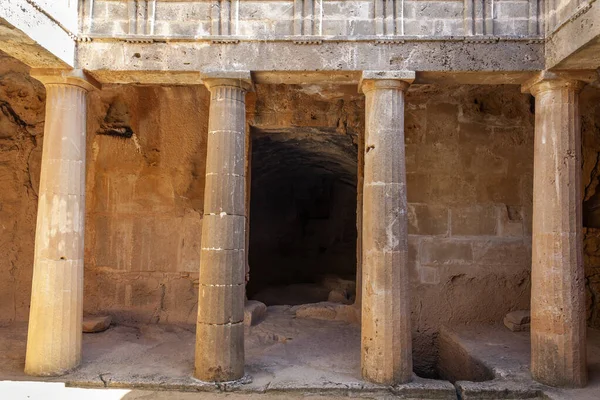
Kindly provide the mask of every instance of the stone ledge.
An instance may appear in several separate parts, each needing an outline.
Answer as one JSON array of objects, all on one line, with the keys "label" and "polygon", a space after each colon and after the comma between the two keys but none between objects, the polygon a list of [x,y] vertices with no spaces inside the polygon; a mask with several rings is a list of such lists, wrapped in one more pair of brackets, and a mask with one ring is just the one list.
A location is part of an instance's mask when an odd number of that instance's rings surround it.
[{"label": "stone ledge", "polygon": [[[515,83],[512,77],[518,71],[538,72],[544,68],[543,44],[533,44],[526,41],[500,41],[494,44],[466,43],[459,41],[418,41],[386,46],[376,46],[370,41],[353,41],[343,42],[325,41],[320,45],[298,45],[290,41],[241,41],[237,44],[210,44],[205,41],[137,43],[127,43],[120,41],[94,41],[78,43],[78,65],[90,72],[103,83],[130,83],[134,78],[138,83],[159,84],[166,80],[173,81],[169,74],[177,73],[179,79],[188,79],[199,71],[236,69],[250,71],[263,77],[267,71],[298,73],[310,72],[322,75],[324,80],[330,80],[326,76],[332,72],[339,74],[365,70],[388,71],[408,70],[426,72],[462,72],[463,83],[483,81],[476,73],[494,74],[508,82]],[[197,75],[195,82],[180,80],[180,84],[198,84]],[[488,76],[483,78],[486,83],[495,81]],[[264,54],[277,54],[279,57],[265,57]],[[515,59],[514,54],[522,56]]]}]

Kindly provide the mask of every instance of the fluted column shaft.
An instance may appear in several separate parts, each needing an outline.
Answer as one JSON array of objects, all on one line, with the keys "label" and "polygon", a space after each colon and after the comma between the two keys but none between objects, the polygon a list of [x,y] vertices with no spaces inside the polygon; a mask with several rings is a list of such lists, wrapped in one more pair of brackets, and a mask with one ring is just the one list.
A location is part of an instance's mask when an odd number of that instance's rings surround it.
[{"label": "fluted column shaft", "polygon": [[582,86],[580,82],[556,79],[542,81],[531,87],[531,92],[535,97],[535,132],[532,247],[531,329],[531,373],[537,381],[553,386],[585,386],[587,379],[586,358],[585,284],[582,245],[581,147],[581,137],[578,104],[578,93]]},{"label": "fluted column shaft", "polygon": [[87,91],[93,87],[87,80],[66,73],[65,77],[60,71],[55,74],[33,76],[44,82],[46,89],[46,109],[38,204],[32,289],[25,368],[26,374],[42,376],[60,375],[77,366],[81,360],[85,204],[86,116]]},{"label": "fluted column shaft", "polygon": [[362,288],[361,367],[363,378],[377,383],[390,384],[409,382],[412,377],[412,355],[409,299],[409,281],[407,259],[407,207],[404,132],[404,95],[410,83],[400,80],[363,80],[362,87],[366,101],[362,236]]},{"label": "fluted column shaft", "polygon": [[245,95],[250,83],[237,79],[204,79],[211,94],[206,169],[206,176],[199,285],[199,296],[196,341],[195,366],[195,377],[202,380],[219,382],[240,379],[244,374],[244,325],[245,275],[246,219],[245,202],[246,168],[246,149]]}]

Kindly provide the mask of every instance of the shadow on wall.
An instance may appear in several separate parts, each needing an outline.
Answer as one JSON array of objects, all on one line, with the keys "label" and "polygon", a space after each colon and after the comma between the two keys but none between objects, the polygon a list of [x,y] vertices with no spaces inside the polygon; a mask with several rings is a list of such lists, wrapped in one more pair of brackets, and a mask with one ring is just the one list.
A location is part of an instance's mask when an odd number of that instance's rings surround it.
[{"label": "shadow on wall", "polygon": [[[356,184],[357,150],[349,136],[329,133],[300,132],[288,133],[258,133],[253,134],[252,155],[249,262],[250,266],[250,281],[247,289],[248,297],[262,301],[269,305],[282,304],[300,304],[327,300],[330,290],[322,281],[329,274],[354,282],[356,271]],[[352,289],[347,292],[348,302],[354,294]]]}]

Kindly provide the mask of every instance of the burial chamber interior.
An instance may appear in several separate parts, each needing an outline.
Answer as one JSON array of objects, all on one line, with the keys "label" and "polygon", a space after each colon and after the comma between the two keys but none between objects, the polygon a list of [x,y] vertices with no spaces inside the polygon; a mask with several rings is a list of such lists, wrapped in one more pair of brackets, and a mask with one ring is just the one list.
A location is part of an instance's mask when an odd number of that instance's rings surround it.
[{"label": "burial chamber interior", "polygon": [[268,305],[288,304],[293,305],[329,300],[350,303],[354,301],[355,291],[357,231],[356,224],[357,186],[357,148],[355,138],[343,134],[302,129],[281,132],[253,131],[251,149],[251,172],[249,252],[250,279],[247,288],[248,298],[261,301]]}]

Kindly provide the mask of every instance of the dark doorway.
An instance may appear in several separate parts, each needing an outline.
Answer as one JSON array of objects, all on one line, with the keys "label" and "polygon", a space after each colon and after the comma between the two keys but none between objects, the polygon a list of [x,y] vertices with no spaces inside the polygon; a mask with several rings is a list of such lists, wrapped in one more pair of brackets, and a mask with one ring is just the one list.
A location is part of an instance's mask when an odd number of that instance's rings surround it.
[{"label": "dark doorway", "polygon": [[261,301],[268,305],[285,304],[295,305],[329,300],[348,303],[353,302],[356,270],[356,212],[357,148],[351,136],[335,133],[301,132],[254,132],[252,136],[250,229],[249,255],[250,279],[247,289],[248,298]]}]

